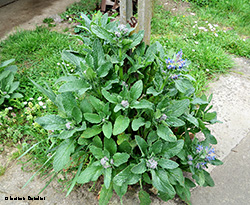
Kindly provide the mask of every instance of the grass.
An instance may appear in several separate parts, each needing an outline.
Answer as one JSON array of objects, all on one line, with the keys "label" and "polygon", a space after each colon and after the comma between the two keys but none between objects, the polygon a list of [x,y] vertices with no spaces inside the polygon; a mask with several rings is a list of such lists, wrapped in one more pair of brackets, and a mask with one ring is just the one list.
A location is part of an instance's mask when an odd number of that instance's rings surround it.
[{"label": "grass", "polygon": [[[152,20],[152,41],[159,41],[168,49],[172,49],[176,50],[183,49],[184,57],[188,59],[193,63],[190,66],[190,74],[197,79],[196,84],[197,93],[200,94],[205,91],[210,80],[219,73],[226,73],[233,66],[233,62],[229,54],[234,54],[238,56],[246,57],[250,58],[250,39],[246,39],[250,34],[249,25],[245,25],[245,18],[236,15],[242,14],[243,16],[249,12],[250,3],[244,0],[244,2],[248,8],[239,8],[237,4],[230,4],[233,12],[229,13],[227,1],[221,1],[219,8],[215,5],[202,7],[192,4],[185,14],[174,15],[163,7],[156,3],[154,11],[154,17]],[[233,17],[235,22],[239,23],[232,30],[229,26]],[[215,13],[220,13],[220,15],[212,15]],[[226,14],[229,20],[227,22]],[[196,14],[191,16],[190,13]]]}]

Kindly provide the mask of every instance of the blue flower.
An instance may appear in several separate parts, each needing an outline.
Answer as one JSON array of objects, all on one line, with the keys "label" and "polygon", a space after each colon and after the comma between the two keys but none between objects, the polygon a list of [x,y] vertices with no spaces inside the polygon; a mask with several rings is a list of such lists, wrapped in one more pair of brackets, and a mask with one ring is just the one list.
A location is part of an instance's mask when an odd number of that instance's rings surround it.
[{"label": "blue flower", "polygon": [[174,80],[179,79],[177,78],[181,75],[180,74],[176,75],[176,74],[170,77]]},{"label": "blue flower", "polygon": [[203,146],[202,145],[198,145],[196,149],[199,154],[203,149]]},{"label": "blue flower", "polygon": [[186,156],[188,157],[188,160],[192,161],[193,159],[194,158],[190,155]]},{"label": "blue flower", "polygon": [[152,158],[148,160],[146,164],[148,165],[146,166],[152,169],[156,169],[158,163],[156,162],[158,161],[156,161]]}]

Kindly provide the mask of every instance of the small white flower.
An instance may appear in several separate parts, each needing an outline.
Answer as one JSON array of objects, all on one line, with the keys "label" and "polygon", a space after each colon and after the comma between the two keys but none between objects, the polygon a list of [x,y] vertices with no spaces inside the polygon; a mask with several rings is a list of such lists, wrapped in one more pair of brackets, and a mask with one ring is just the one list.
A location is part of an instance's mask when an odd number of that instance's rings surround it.
[{"label": "small white flower", "polygon": [[205,30],[207,28],[203,27],[198,27],[199,30]]},{"label": "small white flower", "polygon": [[192,27],[195,28],[197,26],[195,25]]},{"label": "small white flower", "polygon": [[209,29],[204,29],[205,32],[209,31],[207,30]]},{"label": "small white flower", "polygon": [[197,24],[197,21],[195,21],[193,22]]},{"label": "small white flower", "polygon": [[243,39],[243,41],[246,41],[246,39]]},{"label": "small white flower", "polygon": [[64,64],[66,63],[62,62],[63,65],[66,65]]},{"label": "small white flower", "polygon": [[66,66],[69,66],[69,64],[66,64]]},{"label": "small white flower", "polygon": [[194,34],[193,32],[193,36],[196,36],[195,32]]},{"label": "small white flower", "polygon": [[57,64],[58,65],[60,65],[59,61]]},{"label": "small white flower", "polygon": [[69,21],[72,21],[72,18],[69,18]]},{"label": "small white flower", "polygon": [[171,10],[175,11],[177,9],[174,8]]},{"label": "small white flower", "polygon": [[8,93],[6,91],[2,93],[6,95]]},{"label": "small white flower", "polygon": [[35,98],[31,98],[28,100],[33,100]]},{"label": "small white flower", "polygon": [[195,49],[192,49],[193,52],[195,52]]},{"label": "small white flower", "polygon": [[216,24],[213,25],[216,27],[218,27],[218,25]]},{"label": "small white flower", "polygon": [[189,14],[195,16],[195,13],[191,13]]},{"label": "small white flower", "polygon": [[46,109],[46,106],[43,106],[43,109]]},{"label": "small white flower", "polygon": [[74,72],[74,70],[72,69],[69,71]]},{"label": "small white flower", "polygon": [[205,70],[208,72],[211,70],[207,69]]},{"label": "small white flower", "polygon": [[38,97],[37,101],[38,100],[39,102],[42,98],[43,97]]},{"label": "small white flower", "polygon": [[86,70],[85,69],[83,73],[86,74]]},{"label": "small white flower", "polygon": [[193,43],[198,44],[200,43],[196,41]]},{"label": "small white flower", "polygon": [[208,21],[205,21],[205,23],[208,23]]},{"label": "small white flower", "polygon": [[11,107],[6,108],[9,110],[13,110],[13,108]]},{"label": "small white flower", "polygon": [[70,126],[71,122],[67,122],[69,123],[65,123],[67,124],[65,125],[67,129],[73,128]]},{"label": "small white flower", "polygon": [[224,30],[224,33],[226,33],[226,30]]},{"label": "small white flower", "polygon": [[78,99],[78,97],[74,98],[77,99]]},{"label": "small white flower", "polygon": [[43,106],[43,102],[41,100],[38,104],[41,106]]},{"label": "small white flower", "polygon": [[25,102],[23,102],[24,105],[28,105],[27,104],[26,100]]},{"label": "small white flower", "polygon": [[218,34],[216,33],[213,34],[217,37],[218,37]]}]

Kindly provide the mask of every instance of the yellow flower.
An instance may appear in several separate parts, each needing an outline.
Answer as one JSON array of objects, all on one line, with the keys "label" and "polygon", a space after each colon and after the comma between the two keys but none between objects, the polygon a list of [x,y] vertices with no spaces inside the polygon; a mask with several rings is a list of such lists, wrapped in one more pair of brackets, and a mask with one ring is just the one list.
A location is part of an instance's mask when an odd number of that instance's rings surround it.
[{"label": "yellow flower", "polygon": [[182,16],[185,17],[185,15]]}]

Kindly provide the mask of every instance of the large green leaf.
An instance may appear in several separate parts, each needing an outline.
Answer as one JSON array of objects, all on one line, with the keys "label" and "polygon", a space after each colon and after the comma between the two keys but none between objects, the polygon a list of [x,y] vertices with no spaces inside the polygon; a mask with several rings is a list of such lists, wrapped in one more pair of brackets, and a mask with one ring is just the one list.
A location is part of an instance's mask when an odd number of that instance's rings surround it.
[{"label": "large green leaf", "polygon": [[199,123],[197,119],[193,116],[190,114],[185,114],[183,117],[191,123],[195,125],[197,127],[199,127]]},{"label": "large green leaf", "polygon": [[70,157],[71,153],[73,153],[75,149],[75,141],[72,139],[68,139],[64,141],[63,141],[58,148],[56,152],[56,154],[53,163],[53,167],[56,172],[57,172],[63,169],[67,163],[68,164],[70,161]]},{"label": "large green leaf", "polygon": [[105,106],[104,102],[103,102],[97,98],[91,95],[92,96],[88,96],[87,99],[89,102],[97,112],[103,111],[103,109]]},{"label": "large green leaf", "polygon": [[166,158],[170,158],[173,157],[179,153],[183,148],[184,144],[184,140],[178,140],[178,141],[165,144],[163,147],[162,152],[163,152],[163,156]]},{"label": "large green leaf", "polygon": [[99,160],[103,158],[104,156],[103,150],[101,148],[94,146],[90,146],[89,148],[90,152],[94,155],[95,158]]},{"label": "large green leaf", "polygon": [[114,165],[118,167],[119,166],[122,164],[126,163],[128,160],[130,156],[129,154],[125,153],[115,153],[113,157],[114,163]]},{"label": "large green leaf", "polygon": [[137,33],[133,35],[132,36],[133,43],[129,46],[129,49],[133,48],[139,44],[140,44],[140,43],[142,40],[144,35],[144,31],[142,30]]},{"label": "large green leaf", "polygon": [[103,167],[101,166],[99,161],[97,161],[95,162],[88,167],[82,172],[81,173],[77,180],[77,183],[83,184],[87,183],[91,181],[96,181],[102,173],[103,169]]},{"label": "large green leaf", "polygon": [[112,168],[106,168],[108,169],[104,169],[104,184],[107,189],[109,188],[111,181],[112,172]]},{"label": "large green leaf", "polygon": [[115,154],[117,150],[117,146],[115,142],[112,138],[108,139],[109,138],[104,138],[104,148],[112,155],[114,155]]},{"label": "large green leaf", "polygon": [[59,130],[66,129],[66,120],[57,115],[48,115],[46,116],[35,119],[37,120],[34,121],[41,125],[44,129],[49,130]]},{"label": "large green leaf", "polygon": [[120,198],[121,200],[122,198],[122,196],[126,194],[128,186],[127,184],[123,184],[122,186],[118,186],[115,184],[113,184],[113,187],[115,191]]},{"label": "large green leaf", "polygon": [[144,139],[137,135],[136,134],[135,139],[137,144],[140,150],[141,150],[142,156],[146,155],[147,153],[148,144],[147,143]]},{"label": "large green leaf", "polygon": [[67,61],[71,63],[79,68],[80,68],[80,63],[85,61],[83,59],[83,58],[77,56],[69,51],[65,50],[63,50],[61,56],[62,54],[62,59]]},{"label": "large green leaf", "polygon": [[143,84],[142,80],[140,80],[135,83],[134,84],[131,88],[130,91],[130,97],[134,100],[136,100],[141,96],[143,88]]},{"label": "large green leaf", "polygon": [[152,182],[153,186],[157,188],[159,191],[168,193],[170,196],[174,197],[176,193],[174,188],[170,183],[168,179],[168,177],[167,173],[163,170],[151,170],[152,178]]},{"label": "large green leaf", "polygon": [[82,120],[82,113],[79,107],[74,107],[72,111],[72,116],[78,125]]},{"label": "large green leaf", "polygon": [[141,126],[145,125],[145,123],[146,123],[144,118],[140,117],[138,118],[133,120],[132,123],[132,129],[133,131],[137,131]]},{"label": "large green leaf", "polygon": [[65,93],[58,94],[56,98],[56,100],[59,110],[60,110],[66,113],[67,117],[72,117],[72,112],[74,108],[78,106],[76,101],[75,97],[72,92],[63,92]]},{"label": "large green leaf", "polygon": [[90,138],[97,135],[102,131],[101,127],[97,126],[93,126],[90,128],[88,128],[82,133],[81,138],[86,138],[84,139]]},{"label": "large green leaf", "polygon": [[97,72],[98,76],[102,78],[103,77],[107,76],[109,72],[113,66],[113,64],[111,62],[107,62],[103,64],[97,69]]},{"label": "large green leaf", "polygon": [[173,100],[169,106],[167,107],[167,111],[166,115],[169,116],[174,117],[178,117],[185,113],[188,109],[190,102],[188,99],[183,99],[185,100]]},{"label": "large green leaf", "polygon": [[146,191],[140,190],[140,192],[138,194],[140,201],[140,205],[150,205],[151,203],[150,196]]},{"label": "large green leaf", "polygon": [[107,100],[112,103],[117,103],[118,102],[117,98],[113,95],[109,93],[109,92],[104,89],[102,89],[102,94],[106,99]]},{"label": "large green leaf", "polygon": [[171,142],[175,142],[177,140],[176,136],[175,136],[170,128],[162,124],[161,124],[157,126],[157,134],[158,136],[166,141]]},{"label": "large green leaf", "polygon": [[130,121],[131,120],[127,117],[125,117],[121,115],[116,118],[113,130],[113,135],[117,135],[122,133],[123,132],[128,128]]},{"label": "large green leaf", "polygon": [[113,187],[112,182],[108,188],[105,187],[107,186],[103,186],[101,190],[99,201],[99,205],[107,205],[109,201],[112,197],[113,193]]},{"label": "large green leaf", "polygon": [[92,113],[84,113],[84,118],[88,121],[92,123],[100,123],[102,119],[101,118],[98,114]]},{"label": "large green leaf", "polygon": [[193,87],[192,83],[188,80],[186,79],[181,79],[179,80],[174,80],[176,88],[181,92],[184,93],[189,89],[192,89]]},{"label": "large green leaf", "polygon": [[130,165],[125,168],[125,169],[120,172],[113,178],[113,182],[118,186],[122,186],[124,184],[134,184],[138,182],[141,177],[140,175],[132,173],[131,170],[131,169],[134,165],[135,164],[130,164]]},{"label": "large green leaf", "polygon": [[109,41],[111,43],[115,42],[114,41],[114,34],[101,27],[97,25],[92,25],[91,27],[91,31],[97,36],[102,39]]},{"label": "large green leaf", "polygon": [[172,127],[180,127],[186,124],[185,123],[185,122],[175,117],[170,116],[169,118],[168,116],[166,120],[165,120],[167,124],[171,126]]},{"label": "large green leaf", "polygon": [[103,132],[105,137],[109,139],[111,137],[112,133],[112,123],[108,121],[108,122],[103,124],[102,129]]},{"label": "large green leaf", "polygon": [[146,170],[146,165],[145,160],[140,160],[142,161],[138,164],[137,164],[131,168],[131,172],[133,172],[135,174],[141,174],[145,172]]},{"label": "large green leaf", "polygon": [[185,184],[185,178],[184,178],[182,170],[179,168],[175,168],[177,169],[170,169],[169,168],[168,173],[174,177],[176,181],[178,181],[179,184],[184,187],[185,186],[184,182]]},{"label": "large green leaf", "polygon": [[131,104],[131,108],[142,109],[149,109],[153,110],[153,108],[154,104],[144,99],[140,101],[135,101]]},{"label": "large green leaf", "polygon": [[76,131],[77,133],[77,130],[75,129],[71,130],[63,130],[58,136],[58,138],[63,139],[67,139],[73,136]]},{"label": "large green leaf", "polygon": [[179,164],[171,160],[167,159],[161,158],[158,162],[161,167],[167,169],[174,169],[178,167],[179,165]]},{"label": "large green leaf", "polygon": [[73,81],[71,81],[64,84],[59,88],[59,92],[70,92],[68,91],[74,92],[79,91],[80,95],[84,94],[87,90],[91,89],[91,87],[85,80],[81,79]]}]

